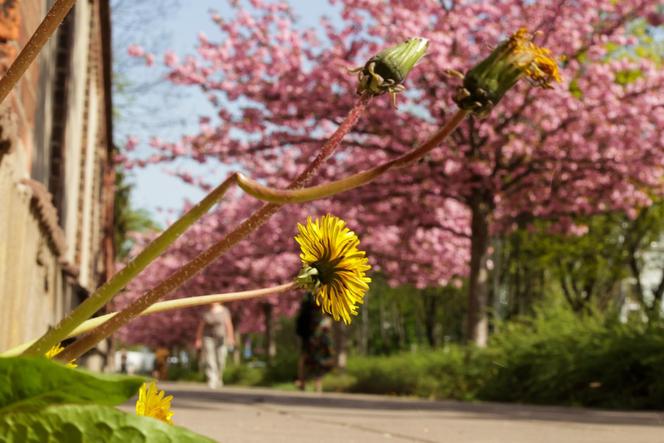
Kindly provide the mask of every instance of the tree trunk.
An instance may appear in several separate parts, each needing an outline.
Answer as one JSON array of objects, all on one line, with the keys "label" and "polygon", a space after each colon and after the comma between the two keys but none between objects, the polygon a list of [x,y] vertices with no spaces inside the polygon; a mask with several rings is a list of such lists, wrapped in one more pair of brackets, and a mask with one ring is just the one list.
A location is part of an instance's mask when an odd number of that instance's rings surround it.
[{"label": "tree trunk", "polygon": [[265,355],[267,363],[271,363],[273,359],[276,355],[276,343],[274,342],[273,311],[273,306],[269,303],[264,303],[263,307],[265,323],[265,339],[264,343],[265,349]]},{"label": "tree trunk", "polygon": [[491,291],[492,320],[491,324],[492,328],[492,333],[497,333],[500,321],[503,319],[501,301],[501,275],[503,271],[502,268],[502,239],[499,238],[494,241],[493,262],[494,266],[491,281]]},{"label": "tree trunk", "polygon": [[361,310],[361,316],[360,341],[360,346],[362,355],[368,355],[369,351],[369,336],[370,332],[369,315],[369,310],[368,306],[370,294],[366,294],[364,298],[364,304]]},{"label": "tree trunk", "polygon": [[436,338],[436,323],[437,305],[438,297],[436,293],[431,291],[427,292],[426,290],[422,293],[424,309],[424,325],[426,338],[429,345],[432,349],[437,346]]},{"label": "tree trunk", "polygon": [[380,347],[381,351],[385,351],[389,349],[390,346],[388,344],[386,327],[385,314],[385,305],[384,300],[385,294],[383,291],[379,296],[379,330],[381,342],[381,346]]},{"label": "tree trunk", "polygon": [[235,346],[233,352],[233,363],[238,366],[241,362],[242,354],[242,336],[240,332],[236,331],[235,334]]},{"label": "tree trunk", "polygon": [[405,348],[406,341],[405,337],[405,333],[403,325],[402,317],[399,312],[398,308],[396,304],[392,304],[391,307],[392,312],[392,316],[396,338],[397,344],[397,348],[400,350]]},{"label": "tree trunk", "polygon": [[470,272],[468,290],[467,335],[467,341],[482,347],[486,345],[488,337],[487,301],[488,277],[487,261],[489,241],[489,221],[490,207],[480,196],[473,196],[470,206],[472,215],[471,224],[471,249]]}]

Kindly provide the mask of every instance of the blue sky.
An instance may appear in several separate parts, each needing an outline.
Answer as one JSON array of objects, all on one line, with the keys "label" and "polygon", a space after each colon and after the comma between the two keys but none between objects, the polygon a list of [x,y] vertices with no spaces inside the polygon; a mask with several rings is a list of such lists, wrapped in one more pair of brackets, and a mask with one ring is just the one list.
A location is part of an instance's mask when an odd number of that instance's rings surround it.
[{"label": "blue sky", "polygon": [[[123,15],[114,14],[116,70],[132,84],[152,84],[162,79],[164,70],[158,67],[146,69],[137,62],[128,62],[125,55],[127,43],[136,43],[156,52],[158,66],[164,49],[170,48],[180,55],[194,52],[198,33],[202,32],[213,40],[218,35],[215,25],[209,18],[209,11],[214,9],[222,13],[227,6],[224,0],[180,0],[174,7],[148,23],[139,30],[134,29],[136,20],[141,12],[137,9],[131,19],[127,19],[127,14],[132,14],[132,8],[140,8],[145,12],[147,3],[129,0],[123,4]],[[197,88],[174,88],[166,82],[137,90],[128,101],[116,99],[115,144],[123,146],[127,136],[131,134],[136,135],[144,142],[154,135],[166,140],[174,140],[186,133],[196,133],[198,126],[198,116],[210,113],[211,107]],[[157,165],[133,171],[130,177],[135,186],[132,196],[133,207],[147,209],[161,225],[173,220],[186,199],[197,202],[203,195],[200,190],[168,174],[165,170],[179,168],[198,174],[202,173],[211,178],[211,182],[221,182],[228,171],[213,165],[200,165],[192,161],[180,161],[172,166]],[[301,0],[291,2],[303,26],[315,26],[323,13],[334,18],[335,10],[324,0]],[[163,5],[157,0],[148,0],[151,6]]]}]

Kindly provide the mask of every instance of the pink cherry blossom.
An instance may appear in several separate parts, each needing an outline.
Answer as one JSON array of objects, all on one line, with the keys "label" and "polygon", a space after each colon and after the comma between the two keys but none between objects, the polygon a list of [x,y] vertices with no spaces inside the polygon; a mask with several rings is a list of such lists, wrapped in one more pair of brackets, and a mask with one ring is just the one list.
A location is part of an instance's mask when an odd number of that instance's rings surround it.
[{"label": "pink cherry blossom", "polygon": [[[317,183],[348,175],[404,153],[442,125],[456,109],[452,97],[459,81],[446,75],[447,69],[466,71],[503,38],[523,26],[538,32],[537,42],[561,57],[562,84],[552,90],[538,90],[523,82],[510,91],[486,119],[468,118],[443,146],[409,168],[388,173],[367,186],[304,206],[289,206],[208,269],[174,293],[173,297],[261,287],[286,281],[298,272],[298,252],[292,239],[296,224],[310,215],[332,213],[345,219],[360,237],[373,265],[395,285],[407,282],[422,287],[452,283],[470,275],[471,302],[476,303],[476,316],[469,319],[469,336],[480,340],[486,292],[477,279],[477,270],[488,263],[490,238],[536,217],[558,220],[557,227],[582,236],[585,227],[574,224],[574,217],[608,211],[633,212],[664,191],[664,71],[650,60],[609,53],[609,43],[632,46],[636,41],[628,32],[628,18],[634,15],[653,17],[656,2],[636,0],[613,2],[597,0],[527,2],[511,0],[488,2],[460,0],[447,7],[447,2],[338,0],[342,21],[323,20],[317,29],[302,29],[285,2],[254,1],[248,10],[239,5],[224,15],[212,15],[219,32],[200,37],[195,53],[178,57],[170,52],[165,55],[169,81],[178,87],[203,93],[215,110],[215,115],[201,115],[200,134],[187,134],[174,143],[152,138],[149,149],[169,153],[149,161],[168,162],[184,157],[222,162],[272,186],[283,187],[302,170],[355,101],[355,79],[345,68],[361,65],[379,49],[415,35],[431,39],[430,52],[409,76],[397,110],[391,108],[388,97],[376,98],[353,132],[345,139],[341,151],[322,168]],[[159,261],[129,289],[127,299],[149,288],[221,236],[259,205],[253,200],[234,193],[169,251],[170,262]],[[190,340],[197,314],[186,311],[136,321],[125,332],[125,338],[174,342]],[[242,331],[262,328],[261,303],[273,303],[277,314],[293,314],[299,294],[288,294],[231,306]],[[619,84],[617,76],[633,69],[641,74],[629,84]],[[181,178],[196,181],[181,170]]]}]

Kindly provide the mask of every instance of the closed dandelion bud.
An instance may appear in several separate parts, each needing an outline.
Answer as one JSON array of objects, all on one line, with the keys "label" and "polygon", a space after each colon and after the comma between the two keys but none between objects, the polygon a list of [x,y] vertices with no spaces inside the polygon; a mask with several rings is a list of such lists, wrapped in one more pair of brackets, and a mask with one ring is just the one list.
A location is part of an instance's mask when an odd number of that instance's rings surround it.
[{"label": "closed dandelion bud", "polygon": [[525,77],[533,84],[541,88],[550,89],[554,81],[559,83],[561,80],[557,65],[549,50],[535,45],[532,41],[532,36],[525,28],[521,28],[507,40],[498,45],[489,56],[474,67],[465,75],[462,86],[457,93],[454,99],[460,108],[481,116],[488,114],[493,107],[501,100],[505,93],[517,83],[520,78]]},{"label": "closed dandelion bud", "polygon": [[416,64],[426,53],[429,43],[426,38],[414,37],[407,40],[400,44],[382,51],[367,61],[364,66],[350,71],[358,73],[358,83],[357,90],[358,94],[380,95],[387,92],[392,95],[393,103],[396,103],[396,94],[406,89],[402,84],[408,74]]}]

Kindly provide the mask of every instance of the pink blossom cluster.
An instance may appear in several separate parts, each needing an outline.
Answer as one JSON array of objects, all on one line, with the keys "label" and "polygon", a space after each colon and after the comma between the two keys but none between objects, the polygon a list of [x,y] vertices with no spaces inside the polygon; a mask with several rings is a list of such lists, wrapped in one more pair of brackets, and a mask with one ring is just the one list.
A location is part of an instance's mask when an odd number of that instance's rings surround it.
[{"label": "pink blossom cluster", "polygon": [[[559,220],[559,229],[582,235],[585,228],[575,225],[574,216],[611,211],[632,212],[663,192],[664,179],[664,71],[652,61],[634,56],[629,48],[638,43],[627,31],[630,17],[657,17],[656,2],[640,0],[612,2],[597,0],[527,2],[512,0],[485,2],[458,0],[452,2],[414,1],[333,0],[342,12],[340,23],[324,18],[317,29],[302,29],[285,2],[253,1],[247,9],[236,5],[222,15],[212,14],[220,34],[212,38],[201,35],[195,53],[179,57],[170,51],[164,58],[172,84],[199,89],[216,109],[216,114],[200,116],[200,132],[174,141],[152,139],[149,144],[154,153],[146,158],[124,159],[129,167],[189,158],[204,162],[212,159],[241,169],[251,176],[275,187],[284,187],[308,163],[354,103],[355,78],[346,69],[359,65],[380,49],[414,35],[431,39],[430,52],[409,76],[397,110],[391,108],[388,97],[376,98],[334,158],[328,161],[315,181],[324,182],[363,170],[408,151],[438,127],[456,110],[452,97],[460,81],[447,75],[449,68],[463,72],[489,53],[491,47],[522,26],[538,33],[536,41],[559,57],[564,82],[553,90],[537,90],[523,81],[484,119],[468,118],[443,146],[409,168],[388,173],[370,185],[306,206],[290,206],[175,295],[180,296],[258,287],[283,282],[297,272],[297,253],[292,240],[296,224],[308,215],[329,212],[341,217],[358,233],[376,269],[386,274],[392,284],[411,283],[421,287],[444,284],[468,272],[472,202],[482,201],[489,209],[487,218],[493,233],[512,229],[520,221],[538,217]],[[179,243],[154,273],[147,273],[139,282],[144,289],[199,252],[257,206],[249,198],[238,198],[224,203]],[[243,331],[261,328],[257,302],[233,306]],[[293,313],[295,295],[269,300],[284,314]],[[631,71],[640,73],[629,84],[620,84],[616,78]],[[615,45],[628,49],[621,54],[610,52]],[[130,139],[128,151],[138,142]]]}]

